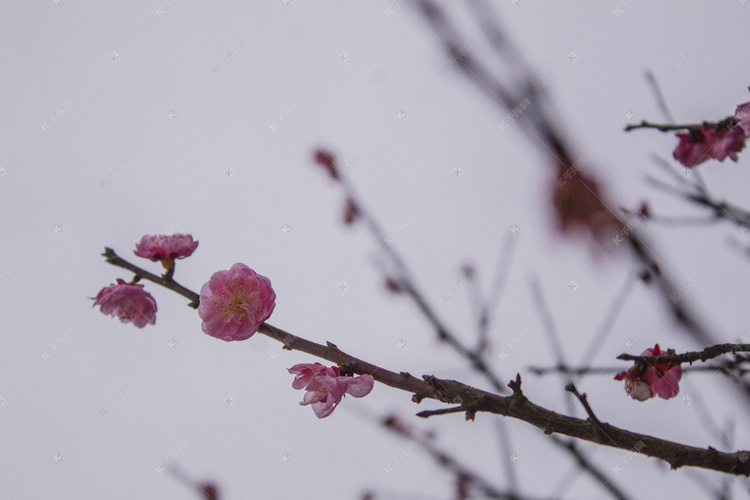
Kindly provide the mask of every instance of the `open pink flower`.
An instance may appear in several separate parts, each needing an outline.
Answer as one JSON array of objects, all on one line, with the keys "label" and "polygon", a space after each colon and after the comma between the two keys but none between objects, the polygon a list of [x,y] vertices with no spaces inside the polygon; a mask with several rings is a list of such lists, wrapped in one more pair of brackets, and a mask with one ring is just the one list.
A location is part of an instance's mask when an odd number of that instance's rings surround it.
[{"label": "open pink flower", "polygon": [[227,341],[245,340],[253,335],[264,321],[268,319],[274,310],[276,295],[268,278],[258,274],[244,264],[237,263],[228,270],[215,272],[208,282],[202,285],[198,313],[203,321],[202,328],[206,334]]},{"label": "open pink flower", "polygon": [[155,300],[152,295],[144,290],[143,285],[129,284],[118,278],[117,283],[103,288],[95,297],[93,306],[100,306],[100,311],[104,314],[118,317],[123,324],[131,322],[139,328],[143,328],[147,324],[155,324],[155,319],[157,308]]},{"label": "open pink flower", "polygon": [[298,364],[287,370],[296,376],[292,384],[294,389],[305,389],[306,392],[300,405],[310,405],[318,418],[323,418],[330,415],[346,394],[359,398],[365,396],[370,393],[374,385],[374,380],[371,375],[366,374],[355,377],[348,377],[340,376],[338,366],[327,367],[319,363],[312,364]]},{"label": "open pink flower", "polygon": [[[634,399],[642,401],[658,396],[664,399],[671,399],[679,393],[679,382],[682,376],[682,370],[680,364],[674,363],[658,363],[647,365],[637,362],[633,367],[614,376],[615,380],[625,380],[625,391]],[[653,349],[647,349],[641,353],[641,356],[663,357],[669,354],[661,350],[657,343]]]},{"label": "open pink flower", "polygon": [[134,250],[134,255],[156,261],[161,261],[166,269],[171,269],[174,265],[174,259],[182,259],[189,256],[194,252],[198,245],[199,241],[193,241],[193,235],[175,234],[173,235],[144,235]]}]

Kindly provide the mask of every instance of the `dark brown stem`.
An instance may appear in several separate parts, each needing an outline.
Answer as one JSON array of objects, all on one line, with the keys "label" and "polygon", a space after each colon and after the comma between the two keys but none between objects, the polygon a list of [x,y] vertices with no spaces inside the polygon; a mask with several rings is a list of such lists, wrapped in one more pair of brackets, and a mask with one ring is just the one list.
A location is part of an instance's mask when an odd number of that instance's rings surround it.
[{"label": "dark brown stem", "polygon": [[[348,367],[355,374],[371,374],[375,380],[389,386],[414,394],[413,400],[434,399],[451,405],[460,400],[462,410],[470,413],[487,412],[519,419],[537,427],[547,434],[555,433],[664,460],[674,469],[686,466],[698,467],[736,475],[750,475],[750,451],[725,453],[712,448],[698,448],[628,431],[591,418],[585,420],[562,415],[534,404],[522,394],[520,375],[511,384],[514,394],[510,396],[502,396],[477,389],[455,381],[426,376],[421,380],[406,373],[395,373],[346,354],[331,343],[326,346],[306,340],[264,322],[258,332],[283,343],[285,349],[301,351]],[[456,407],[452,407],[445,412],[452,413]],[[436,412],[427,412],[429,417]]]},{"label": "dark brown stem", "polygon": [[732,115],[718,122],[711,122],[705,121],[699,124],[655,124],[644,120],[639,124],[631,124],[626,126],[624,130],[629,131],[639,129],[649,128],[658,130],[662,132],[681,130],[695,131],[703,129],[724,130],[735,127],[740,121]]},{"label": "dark brown stem", "polygon": [[628,497],[616,486],[612,482],[604,473],[591,463],[580,451],[573,440],[565,440],[553,435],[551,438],[554,443],[562,448],[567,450],[576,460],[580,467],[586,470],[599,481],[600,485],[619,500],[627,500]]},{"label": "dark brown stem", "polygon": [[[257,332],[281,342],[285,349],[301,351],[346,367],[350,372],[358,374],[370,374],[378,382],[413,394],[413,401],[418,403],[427,398],[450,404],[459,403],[462,411],[472,418],[476,412],[488,412],[518,419],[540,428],[547,434],[557,433],[603,445],[635,452],[664,460],[674,469],[684,466],[693,466],[738,475],[750,476],[750,452],[723,453],[710,447],[705,449],[680,444],[649,436],[638,434],[603,423],[594,417],[586,420],[565,416],[536,405],[522,394],[520,374],[509,384],[514,394],[510,396],[502,396],[477,389],[453,380],[444,380],[426,375],[420,380],[406,372],[396,373],[346,354],[330,342],[325,346],[302,338],[263,322]],[[191,306],[198,307],[200,296],[176,283],[148,272],[122,259],[111,248],[104,248],[107,262],[135,273],[136,277],[152,281],[191,299]],[[451,413],[458,410],[453,407],[441,413]],[[428,412],[428,416],[437,412]]]},{"label": "dark brown stem", "polygon": [[147,271],[123,259],[117,255],[113,249],[106,247],[102,255],[106,258],[106,262],[134,273],[137,279],[145,279],[167,288],[185,297],[191,301],[187,306],[197,309],[200,302],[200,295],[184,287],[172,279],[171,275],[158,276]]},{"label": "dark brown stem", "polygon": [[637,356],[624,353],[616,358],[622,360],[648,364],[665,363],[692,363],[696,361],[706,361],[728,353],[746,352],[750,352],[750,344],[730,344],[720,344],[709,347],[701,351],[689,352],[682,354],[674,354],[660,357],[648,356]]}]

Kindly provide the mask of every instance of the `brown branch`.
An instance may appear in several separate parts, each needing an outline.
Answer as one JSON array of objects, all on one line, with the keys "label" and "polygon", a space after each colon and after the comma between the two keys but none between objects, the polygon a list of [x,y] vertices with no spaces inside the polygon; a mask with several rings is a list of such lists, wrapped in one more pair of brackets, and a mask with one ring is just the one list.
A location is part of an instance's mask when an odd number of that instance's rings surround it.
[{"label": "brown branch", "polygon": [[[559,414],[532,403],[522,392],[520,373],[509,385],[514,393],[510,396],[502,396],[477,389],[453,380],[445,380],[426,375],[420,380],[406,372],[396,373],[346,354],[331,342],[325,346],[302,338],[263,322],[257,332],[283,343],[284,349],[301,351],[346,367],[349,372],[359,374],[370,374],[378,382],[413,394],[412,400],[418,403],[427,398],[450,404],[458,404],[472,418],[478,412],[488,412],[522,420],[541,429],[547,434],[557,433],[607,446],[635,452],[664,460],[674,469],[685,466],[699,467],[737,475],[750,475],[750,451],[723,453],[711,447],[705,449],[684,445],[618,428],[594,419],[584,420]],[[104,255],[109,263],[133,271],[137,277],[150,280],[191,299],[196,305],[200,298],[197,294],[172,281],[152,274],[119,258],[112,249],[106,248]]]},{"label": "brown branch", "polygon": [[167,288],[185,297],[191,301],[188,305],[194,309],[198,308],[200,300],[200,295],[192,291],[181,285],[172,279],[174,268],[163,276],[158,276],[147,271],[123,259],[117,255],[113,249],[106,247],[103,255],[107,262],[115,266],[123,268],[134,273],[137,279],[145,279]]},{"label": "brown branch", "polygon": [[[542,376],[554,373],[560,373],[571,374],[576,376],[589,375],[609,375],[621,372],[623,368],[613,367],[595,367],[584,366],[580,367],[554,366],[547,367],[529,366],[528,369],[531,373],[538,376]],[[691,366],[682,368],[683,373],[705,371],[709,372],[722,371],[730,371],[741,376],[750,371],[750,368],[743,368],[742,365],[750,361],[750,359],[741,358],[736,361],[729,361],[719,365],[715,364],[711,364],[700,366]]]},{"label": "brown branch", "polygon": [[518,419],[537,427],[547,434],[555,433],[660,459],[670,464],[671,468],[675,469],[685,466],[698,467],[736,475],[750,475],[750,450],[727,453],[711,448],[699,448],[625,430],[597,420],[576,418],[562,415],[534,404],[522,394],[520,374],[512,384],[513,396],[502,396],[483,391],[452,380],[445,380],[430,376],[423,376],[423,381],[405,373],[395,373],[349,355],[340,350],[332,342],[325,346],[306,340],[265,323],[260,326],[259,332],[283,343],[285,349],[301,351],[346,367],[356,374],[371,374],[376,381],[414,394],[413,400],[434,399],[449,404],[460,402],[461,407],[469,413],[486,412]]},{"label": "brown branch", "polygon": [[714,122],[704,121],[699,124],[657,124],[651,123],[645,120],[638,124],[630,124],[625,127],[624,131],[629,131],[637,129],[643,129],[647,128],[654,129],[665,132],[680,130],[696,131],[701,129],[724,130],[732,128],[739,124],[739,120],[733,116],[730,116],[718,122]]},{"label": "brown branch", "polygon": [[709,347],[701,351],[688,352],[681,354],[674,354],[660,357],[648,356],[638,356],[625,353],[618,356],[617,359],[639,363],[651,364],[664,363],[692,363],[696,361],[704,362],[727,353],[750,352],[750,344],[733,344],[727,343],[725,344],[720,344]]}]

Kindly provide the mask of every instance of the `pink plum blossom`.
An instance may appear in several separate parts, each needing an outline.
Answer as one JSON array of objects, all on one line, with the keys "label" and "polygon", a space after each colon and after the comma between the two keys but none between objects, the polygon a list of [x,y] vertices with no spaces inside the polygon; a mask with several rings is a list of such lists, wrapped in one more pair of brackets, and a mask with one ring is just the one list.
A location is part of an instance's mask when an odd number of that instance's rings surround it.
[{"label": "pink plum blossom", "polygon": [[693,167],[711,158],[722,161],[728,157],[736,162],[739,157],[738,153],[744,148],[747,136],[744,129],[739,125],[731,129],[716,130],[710,129],[695,130],[687,133],[678,133],[677,136],[680,140],[673,154],[674,158],[687,167]]},{"label": "pink plum blossom", "polygon": [[203,320],[202,329],[207,334],[225,341],[246,340],[256,332],[262,323],[270,317],[274,309],[276,295],[268,278],[257,273],[244,264],[237,263],[228,270],[215,272],[202,287],[200,295],[199,316]]},{"label": "pink plum blossom", "polygon": [[305,389],[306,392],[300,405],[310,405],[318,418],[323,418],[330,415],[346,394],[359,398],[368,395],[374,387],[374,379],[371,375],[366,374],[355,377],[342,377],[337,366],[327,367],[319,363],[312,364],[298,364],[287,370],[296,376],[292,384],[294,389]]},{"label": "pink plum blossom", "polygon": [[156,302],[152,295],[144,290],[142,285],[127,283],[118,278],[117,283],[103,288],[95,297],[93,306],[100,306],[100,311],[104,314],[118,317],[122,323],[132,322],[137,328],[142,328],[147,324],[154,324],[157,310]]},{"label": "pink plum blossom", "polygon": [[194,252],[198,245],[199,241],[193,241],[193,235],[175,234],[173,235],[144,235],[134,250],[134,255],[156,261],[161,261],[166,269],[171,269],[174,265],[174,259],[182,259],[189,256]]},{"label": "pink plum blossom", "polygon": [[[614,376],[615,380],[625,380],[625,391],[634,399],[642,401],[658,396],[664,399],[671,399],[679,393],[679,382],[682,376],[682,370],[680,364],[674,363],[658,363],[647,365],[637,362],[633,367]],[[670,353],[661,350],[657,343],[653,349],[647,349],[641,353],[641,356],[648,356],[661,357],[666,356]]]},{"label": "pink plum blossom", "polygon": [[673,154],[674,158],[687,167],[693,167],[711,158],[722,161],[728,157],[736,162],[739,157],[738,153],[744,149],[747,139],[750,135],[750,101],[737,106],[734,118],[739,120],[739,124],[733,124],[727,127],[693,129],[686,133],[676,133],[680,140]]}]

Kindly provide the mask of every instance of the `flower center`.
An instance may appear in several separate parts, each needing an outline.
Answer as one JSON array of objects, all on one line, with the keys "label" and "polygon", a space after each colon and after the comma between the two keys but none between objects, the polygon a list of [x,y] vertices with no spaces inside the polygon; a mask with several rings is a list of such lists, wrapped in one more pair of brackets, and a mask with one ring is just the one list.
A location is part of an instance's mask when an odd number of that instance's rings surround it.
[{"label": "flower center", "polygon": [[250,302],[251,294],[258,291],[257,289],[249,290],[244,280],[228,280],[223,286],[221,291],[215,301],[215,307],[217,312],[225,316],[232,315],[237,315],[241,316],[247,313],[245,305]]}]

